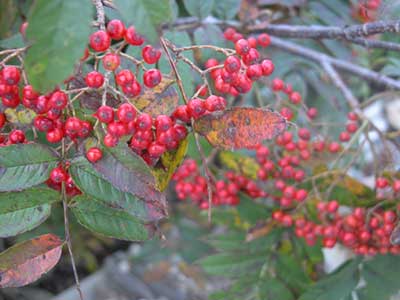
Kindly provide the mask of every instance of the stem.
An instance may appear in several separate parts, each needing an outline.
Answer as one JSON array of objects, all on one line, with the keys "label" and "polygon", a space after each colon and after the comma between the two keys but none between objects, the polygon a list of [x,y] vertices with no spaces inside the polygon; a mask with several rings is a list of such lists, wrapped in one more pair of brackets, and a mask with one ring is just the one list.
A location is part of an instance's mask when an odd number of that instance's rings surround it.
[{"label": "stem", "polygon": [[105,30],[105,14],[103,4],[101,0],[93,0],[93,2],[96,8],[97,16],[97,21],[96,21],[98,25],[101,30]]}]

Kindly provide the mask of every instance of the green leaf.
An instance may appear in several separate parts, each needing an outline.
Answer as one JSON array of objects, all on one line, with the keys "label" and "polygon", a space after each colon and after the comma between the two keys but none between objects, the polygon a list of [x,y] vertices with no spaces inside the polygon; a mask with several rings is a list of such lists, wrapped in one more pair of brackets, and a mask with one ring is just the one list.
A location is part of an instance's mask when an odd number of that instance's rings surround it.
[{"label": "green leaf", "polygon": [[362,270],[362,277],[366,282],[367,286],[366,287],[369,292],[379,297],[375,299],[383,299],[381,300],[389,299],[393,295],[399,292],[400,288],[400,279],[398,274],[400,267],[400,260],[398,256],[388,255],[384,256],[380,255],[375,257],[371,260],[364,263]]},{"label": "green leaf", "polygon": [[[221,28],[214,24],[205,24],[196,29],[194,33],[194,39],[196,44],[203,45],[207,45],[211,44],[223,48],[227,48],[228,46],[226,41],[223,35]],[[211,58],[215,58],[219,60],[224,60],[225,56],[221,53],[219,53],[211,49],[200,49],[201,57],[200,55],[202,61],[205,61]],[[222,2],[224,1],[219,1]]]},{"label": "green leaf", "polygon": [[214,12],[216,16],[222,19],[227,20],[233,19],[239,11],[241,2],[241,0],[226,0],[222,1],[216,1],[215,5],[214,6]]},{"label": "green leaf", "polygon": [[276,269],[278,273],[278,277],[283,281],[287,283],[292,288],[300,293],[304,292],[312,282],[310,278],[308,277],[300,264],[300,262],[293,257],[288,255],[282,255],[284,254],[278,256],[277,261]]},{"label": "green leaf", "polygon": [[115,3],[127,23],[133,22],[139,33],[144,35],[148,39],[150,43],[155,43],[159,37],[158,30],[160,25],[172,21],[173,17],[173,9],[170,0],[116,0]]},{"label": "green leaf", "polygon": [[42,145],[33,143],[29,144],[18,144],[0,147],[0,192],[20,190],[28,188],[39,184],[48,179],[50,171],[53,168],[57,165],[58,158],[50,149]]},{"label": "green leaf", "polygon": [[240,272],[245,272],[245,270],[250,270],[254,271],[254,268],[260,267],[265,260],[265,255],[264,251],[259,253],[254,253],[250,255],[243,254],[239,255],[235,253],[221,253],[208,256],[198,261],[198,263],[205,271],[207,273],[211,275],[218,275],[228,277],[235,277],[240,276]]},{"label": "green leaf", "polygon": [[83,54],[88,41],[88,37],[91,29],[90,23],[92,18],[92,5],[90,1],[71,0],[67,1],[59,0],[50,1],[44,0],[37,0],[35,3],[28,19],[29,25],[27,29],[27,34],[28,40],[34,44],[28,49],[25,61],[25,67],[28,75],[29,81],[35,89],[44,92],[52,89],[68,77],[74,71],[74,65]]},{"label": "green leaf", "polygon": [[261,220],[265,220],[269,218],[271,214],[271,212],[269,208],[262,204],[258,203],[254,200],[244,194],[242,194],[240,198],[240,203],[237,207],[237,209],[240,219],[251,224],[255,224],[257,221]]},{"label": "green leaf", "polygon": [[164,153],[161,158],[161,162],[163,166],[162,168],[154,168],[152,171],[155,177],[157,182],[157,186],[158,190],[163,191],[167,188],[172,176],[177,168],[183,160],[186,154],[188,146],[188,139],[186,138],[182,141],[181,141],[177,149],[175,150]]},{"label": "green leaf", "polygon": [[219,159],[224,166],[236,172],[238,172],[248,177],[253,179],[257,179],[257,173],[260,168],[259,164],[254,158],[242,153],[237,152],[225,151],[221,151],[218,156]]},{"label": "green leaf", "polygon": [[74,198],[77,204],[71,208],[79,223],[88,229],[92,231],[108,237],[111,237],[124,240],[137,241],[142,241],[147,239],[150,237],[147,227],[131,215],[124,211],[118,210],[94,200],[86,195],[81,195]]},{"label": "green leaf", "polygon": [[203,0],[199,1],[197,0],[183,0],[184,5],[189,14],[193,16],[197,16],[199,19],[203,19],[211,14],[211,12],[214,6],[214,0]]},{"label": "green leaf", "polygon": [[21,34],[18,33],[8,38],[1,40],[0,41],[0,48],[11,49],[15,48],[19,48],[24,47],[24,42]]},{"label": "green leaf", "polygon": [[[356,287],[360,279],[359,268],[360,259],[357,258],[339,268],[339,270],[325,278],[319,281],[314,285],[311,286],[305,293],[300,296],[299,300],[346,300],[352,292]],[[381,282],[381,279],[378,280]]]},{"label": "green leaf", "polygon": [[143,221],[151,221],[158,220],[165,217],[166,213],[163,209],[165,207],[159,207],[159,204],[151,201],[147,202],[142,200],[130,193],[122,191],[116,187],[103,176],[93,168],[93,167],[85,158],[81,157],[72,162],[70,169],[70,173],[75,183],[79,188],[80,190],[89,195],[98,201],[116,209],[123,211],[126,213]]},{"label": "green leaf", "polygon": [[237,232],[233,231],[231,232],[226,233],[219,235],[214,235],[207,237],[207,242],[214,247],[219,250],[226,251],[233,251],[244,248],[247,248],[248,244],[244,242],[246,237],[243,232]]},{"label": "green leaf", "polygon": [[259,295],[260,299],[267,300],[291,300],[295,299],[292,293],[284,283],[279,280],[275,278],[269,277],[265,278],[264,277],[259,287]]}]

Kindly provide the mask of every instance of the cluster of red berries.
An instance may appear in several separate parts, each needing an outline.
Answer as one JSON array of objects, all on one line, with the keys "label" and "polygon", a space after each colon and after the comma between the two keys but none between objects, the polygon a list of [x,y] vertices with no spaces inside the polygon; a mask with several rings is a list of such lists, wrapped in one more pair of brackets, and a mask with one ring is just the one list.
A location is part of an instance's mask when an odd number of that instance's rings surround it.
[{"label": "cluster of red berries", "polygon": [[352,9],[352,14],[353,18],[359,20],[364,23],[367,22],[371,22],[376,20],[377,13],[381,5],[382,0],[360,0],[355,4]]},{"label": "cluster of red berries", "polygon": [[[207,181],[205,177],[201,175],[199,169],[195,160],[191,159],[187,159],[174,174],[173,178],[176,182],[175,189],[179,200],[190,199],[202,209],[209,209]],[[249,179],[242,175],[231,172],[226,172],[224,175],[224,180],[219,180],[214,183],[212,194],[212,205],[216,206],[225,205],[235,206],[239,204],[240,200],[239,193],[241,192],[246,194],[253,198],[265,197],[266,193],[258,187],[255,181]]]},{"label": "cluster of red berries", "polygon": [[81,192],[76,186],[69,174],[68,171],[69,163],[67,162],[64,168],[60,165],[55,168],[51,170],[49,178],[46,182],[46,183],[49,187],[58,191],[61,191],[62,187],[62,184],[64,184],[66,193],[69,196],[73,196],[81,194]]},{"label": "cluster of red berries", "polygon": [[238,33],[232,28],[228,28],[224,33],[225,38],[235,43],[235,48],[236,54],[228,56],[223,63],[223,68],[218,68],[219,64],[218,60],[212,58],[207,61],[205,65],[206,69],[215,68],[211,73],[211,77],[214,81],[215,90],[223,94],[229,94],[235,96],[239,94],[246,93],[251,90],[253,82],[258,80],[263,76],[270,76],[274,70],[274,65],[271,60],[267,59],[260,60],[260,54],[256,48],[258,44],[263,47],[267,47],[270,43],[270,38],[268,34],[262,34],[256,39],[254,38],[244,39],[242,35]]}]

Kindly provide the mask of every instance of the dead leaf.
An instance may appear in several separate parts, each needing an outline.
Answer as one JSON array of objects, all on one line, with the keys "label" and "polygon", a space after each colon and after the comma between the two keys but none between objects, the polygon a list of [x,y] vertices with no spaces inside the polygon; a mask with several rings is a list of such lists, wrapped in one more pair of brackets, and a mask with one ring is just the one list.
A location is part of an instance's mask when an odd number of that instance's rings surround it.
[{"label": "dead leaf", "polygon": [[270,221],[266,222],[267,221],[264,221],[257,223],[255,226],[249,229],[245,240],[246,242],[250,242],[257,239],[262,237],[268,234],[273,228],[275,224],[275,222],[274,221]]},{"label": "dead leaf", "polygon": [[194,126],[195,131],[204,136],[212,146],[233,150],[242,148],[253,149],[264,140],[273,138],[282,133],[286,128],[286,120],[280,114],[266,109],[241,107],[234,107],[227,110],[207,114],[196,120]]},{"label": "dead leaf", "polygon": [[63,242],[60,238],[52,234],[46,234],[36,238],[17,244],[10,248],[0,254],[0,288],[11,287],[19,287],[24,286],[35,281],[54,267],[59,260],[61,255]]}]

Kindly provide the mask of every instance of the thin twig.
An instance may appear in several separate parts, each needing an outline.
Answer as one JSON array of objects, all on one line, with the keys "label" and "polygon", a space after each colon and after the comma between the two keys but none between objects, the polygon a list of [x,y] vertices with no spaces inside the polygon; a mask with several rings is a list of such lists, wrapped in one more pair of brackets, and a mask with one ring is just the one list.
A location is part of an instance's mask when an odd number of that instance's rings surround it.
[{"label": "thin twig", "polygon": [[98,25],[101,30],[105,30],[105,15],[104,8],[103,4],[101,0],[93,0],[93,2],[96,8],[97,15],[97,19],[96,21]]}]

